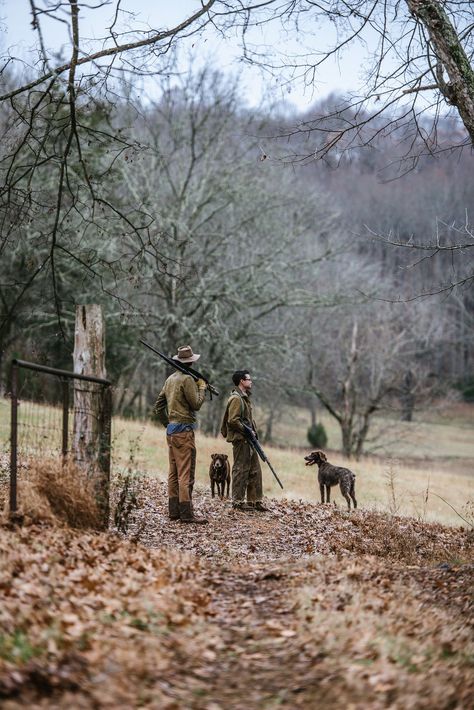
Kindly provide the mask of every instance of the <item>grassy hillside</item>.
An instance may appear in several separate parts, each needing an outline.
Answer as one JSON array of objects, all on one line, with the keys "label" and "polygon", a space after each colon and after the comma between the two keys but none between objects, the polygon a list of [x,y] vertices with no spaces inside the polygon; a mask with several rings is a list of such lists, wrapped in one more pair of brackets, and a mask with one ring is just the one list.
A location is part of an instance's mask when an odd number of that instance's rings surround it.
[{"label": "grassy hillside", "polygon": [[[333,463],[350,467],[356,474],[356,495],[360,507],[409,515],[423,519],[458,525],[463,521],[439,496],[443,498],[464,516],[467,502],[474,500],[474,478],[467,468],[470,463],[467,458],[458,468],[455,462],[416,459],[404,460],[402,456],[367,457],[359,461],[349,461],[335,451],[328,457]],[[116,420],[114,430],[114,453],[116,464],[125,468],[152,473],[163,481],[167,476],[167,450],[164,430],[147,423]],[[284,485],[282,492],[267,466],[263,464],[265,494],[270,497],[318,502],[317,468],[304,466],[303,450],[277,448],[266,445],[265,450]],[[207,486],[209,465],[211,453],[218,452],[226,453],[231,457],[231,446],[221,438],[206,437],[197,432],[197,481]],[[464,446],[474,459],[474,439],[469,443],[466,429]],[[345,503],[338,490],[332,489],[332,498],[342,507]]]},{"label": "grassy hillside", "polygon": [[[431,458],[435,457],[452,459],[461,463],[464,458],[474,458],[474,406],[464,403],[439,402],[427,410],[415,413],[414,422],[402,422],[398,418],[374,417],[364,451],[378,455],[404,458]],[[273,437],[276,444],[281,446],[308,447],[306,435],[309,424],[308,411],[300,408],[287,408],[273,427]],[[328,449],[337,451],[341,449],[340,426],[325,410],[318,413],[318,420],[323,423],[328,436]],[[258,422],[264,419],[260,416]]]},{"label": "grassy hillside", "polygon": [[[439,407],[425,414],[424,420],[411,424],[385,420],[377,421],[377,426],[383,428],[385,447],[376,455],[367,456],[359,461],[347,461],[337,450],[339,445],[337,427],[328,417],[323,419],[329,435],[329,461],[352,468],[357,475],[356,490],[359,505],[364,508],[415,516],[420,519],[454,525],[462,525],[462,520],[452,508],[470,520],[469,502],[474,500],[474,408],[458,403],[447,410]],[[319,501],[316,467],[304,467],[303,455],[310,447],[304,442],[308,424],[306,411],[296,409],[285,412],[275,427],[276,446],[266,446],[266,452],[286,487],[281,491],[267,466],[263,464],[265,493],[270,497],[310,501]],[[167,473],[167,449],[164,429],[151,423],[115,418],[113,424],[113,464],[117,469],[145,472],[165,481]],[[42,451],[52,437],[50,430],[54,430],[57,442],[60,435],[60,412],[51,408],[36,405],[19,408],[25,424],[20,439],[23,443],[32,442],[31,451]],[[231,446],[221,438],[206,437],[197,432],[197,481],[207,486],[210,455],[215,452],[231,453]],[[8,447],[9,421],[9,400],[0,399],[0,442],[4,452]],[[333,488],[332,497],[340,507],[345,504],[338,491]],[[280,448],[290,441],[293,447]]]}]

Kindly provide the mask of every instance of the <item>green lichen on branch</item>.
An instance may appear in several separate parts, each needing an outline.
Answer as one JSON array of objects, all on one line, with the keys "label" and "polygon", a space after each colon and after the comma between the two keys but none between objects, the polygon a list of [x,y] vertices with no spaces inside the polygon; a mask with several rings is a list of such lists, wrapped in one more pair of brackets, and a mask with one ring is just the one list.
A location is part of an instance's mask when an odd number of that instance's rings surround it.
[{"label": "green lichen on branch", "polygon": [[414,18],[422,24],[428,33],[434,54],[449,77],[449,82],[437,81],[440,91],[448,102],[456,106],[473,143],[474,143],[474,72],[457,32],[441,4],[435,0],[407,0],[407,4]]}]

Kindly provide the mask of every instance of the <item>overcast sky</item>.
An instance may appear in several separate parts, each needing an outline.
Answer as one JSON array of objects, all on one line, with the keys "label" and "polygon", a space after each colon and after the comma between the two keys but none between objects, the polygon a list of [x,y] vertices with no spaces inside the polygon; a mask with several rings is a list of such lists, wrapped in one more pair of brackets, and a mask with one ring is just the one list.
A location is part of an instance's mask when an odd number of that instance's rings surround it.
[{"label": "overcast sky", "polygon": [[[194,43],[193,51],[203,63],[207,60],[224,71],[239,75],[245,98],[250,105],[259,105],[263,94],[269,94],[275,100],[287,102],[301,110],[307,109],[317,99],[325,96],[332,92],[353,89],[358,82],[361,69],[362,55],[354,49],[343,58],[340,63],[325,64],[316,85],[306,88],[302,82],[293,82],[289,85],[280,78],[263,78],[257,67],[245,67],[237,61],[241,54],[236,37],[221,38],[211,31]],[[11,48],[11,54],[27,59],[29,48],[36,44],[36,36],[31,27],[30,0],[0,0],[0,49]],[[171,27],[201,7],[199,0],[121,0],[121,10],[135,14],[134,26],[139,25],[141,29]],[[106,6],[92,11],[82,9],[80,17],[80,33],[82,38],[98,39],[106,35],[106,27],[110,26],[115,7],[115,0],[111,0]],[[42,26],[46,44],[57,51],[69,43],[65,24],[45,19]],[[270,29],[266,27],[253,31],[251,38],[254,42],[278,47],[282,46],[283,39],[276,26]],[[328,39],[329,28],[321,27],[321,44]],[[302,49],[294,41],[288,50],[296,52]],[[98,0],[89,4],[100,4]]]}]

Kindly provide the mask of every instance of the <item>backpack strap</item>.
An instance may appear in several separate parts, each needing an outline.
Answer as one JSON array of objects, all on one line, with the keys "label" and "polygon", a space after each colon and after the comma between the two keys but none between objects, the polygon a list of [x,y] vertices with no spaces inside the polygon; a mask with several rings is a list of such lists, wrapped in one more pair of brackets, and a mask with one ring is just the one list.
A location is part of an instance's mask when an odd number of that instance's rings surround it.
[{"label": "backpack strap", "polygon": [[231,395],[229,399],[229,402],[231,398],[233,398],[238,397],[240,401],[241,411],[241,418],[243,419],[245,411],[245,409],[243,399],[241,395],[238,392],[234,391]]},{"label": "backpack strap", "polygon": [[224,438],[227,438],[228,431],[227,428],[228,413],[230,400],[237,397],[240,399],[241,411],[240,417],[243,419],[245,410],[243,399],[237,391],[233,391],[230,396],[227,405],[221,427],[221,433]]}]

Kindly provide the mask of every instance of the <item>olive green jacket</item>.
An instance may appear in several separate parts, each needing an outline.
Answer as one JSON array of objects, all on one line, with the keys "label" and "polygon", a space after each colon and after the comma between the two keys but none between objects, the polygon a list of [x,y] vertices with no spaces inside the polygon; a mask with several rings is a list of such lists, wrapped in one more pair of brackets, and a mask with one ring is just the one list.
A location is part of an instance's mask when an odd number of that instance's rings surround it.
[{"label": "olive green jacket", "polygon": [[177,371],[167,378],[154,406],[153,410],[158,420],[166,427],[169,423],[195,424],[196,420],[195,412],[201,408],[205,397],[206,385],[198,386],[192,376],[178,371]]},{"label": "olive green jacket", "polygon": [[240,441],[245,439],[243,432],[242,419],[251,424],[252,427],[257,434],[257,428],[253,416],[250,398],[247,394],[243,394],[240,390],[236,389],[231,392],[224,415],[221,428],[221,432],[228,442]]}]

